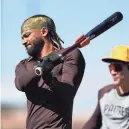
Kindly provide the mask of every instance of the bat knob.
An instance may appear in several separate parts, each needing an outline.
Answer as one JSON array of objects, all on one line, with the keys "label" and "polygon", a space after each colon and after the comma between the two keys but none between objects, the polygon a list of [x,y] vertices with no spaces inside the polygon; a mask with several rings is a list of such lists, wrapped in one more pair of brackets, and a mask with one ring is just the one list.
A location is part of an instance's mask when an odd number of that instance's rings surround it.
[{"label": "bat knob", "polygon": [[85,36],[84,34],[80,36],[75,42],[75,44],[77,44],[79,48],[81,48],[89,44],[90,42],[90,38]]},{"label": "bat knob", "polygon": [[80,43],[79,48],[81,48],[89,44],[90,42],[90,38],[88,37]]}]

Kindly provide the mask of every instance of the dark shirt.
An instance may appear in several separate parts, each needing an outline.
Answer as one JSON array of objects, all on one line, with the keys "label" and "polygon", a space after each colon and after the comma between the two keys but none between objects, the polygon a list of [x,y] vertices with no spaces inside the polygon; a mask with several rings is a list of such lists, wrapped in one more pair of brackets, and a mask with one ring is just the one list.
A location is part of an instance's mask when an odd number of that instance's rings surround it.
[{"label": "dark shirt", "polygon": [[106,86],[105,87],[99,90],[98,97],[98,103],[95,111],[92,116],[85,124],[83,128],[84,129],[129,129],[129,94],[127,94],[120,96],[117,91],[116,85],[112,85],[114,84]]},{"label": "dark shirt", "polygon": [[[51,86],[47,85],[44,80],[40,77],[35,75],[34,70],[34,66],[38,64],[38,61],[33,59],[29,60],[24,60],[19,63],[16,68],[16,72],[15,83],[17,89],[21,91],[25,92],[27,99],[27,104],[28,112],[26,124],[26,128],[29,129],[71,129],[72,127],[72,118],[73,100],[80,84],[81,83],[84,72],[85,66],[85,61],[79,49],[76,49],[66,55],[63,62],[55,67],[52,71],[52,82]],[[61,53],[67,49],[63,49],[58,52]]]}]

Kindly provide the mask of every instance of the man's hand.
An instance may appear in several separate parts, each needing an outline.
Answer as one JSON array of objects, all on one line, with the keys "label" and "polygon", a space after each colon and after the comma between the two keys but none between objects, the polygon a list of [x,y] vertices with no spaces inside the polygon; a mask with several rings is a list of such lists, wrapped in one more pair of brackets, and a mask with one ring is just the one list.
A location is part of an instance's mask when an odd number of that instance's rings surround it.
[{"label": "man's hand", "polygon": [[59,55],[59,54],[52,52],[54,53],[52,53],[47,56],[43,58],[43,60],[40,65],[42,68],[42,72],[50,72],[55,66],[59,64],[63,61]]},{"label": "man's hand", "polygon": [[52,53],[47,56],[43,58],[43,61],[36,67],[41,67],[42,69],[42,76],[45,82],[49,85],[51,83],[52,79],[51,70],[57,65],[62,62],[63,62],[63,61],[60,56],[56,53]]}]

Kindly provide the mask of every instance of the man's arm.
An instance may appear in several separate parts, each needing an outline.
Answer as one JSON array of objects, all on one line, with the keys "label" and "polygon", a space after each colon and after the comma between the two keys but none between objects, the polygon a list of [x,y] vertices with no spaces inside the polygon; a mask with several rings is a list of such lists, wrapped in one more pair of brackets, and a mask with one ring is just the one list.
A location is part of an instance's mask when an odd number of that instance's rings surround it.
[{"label": "man's arm", "polygon": [[55,92],[61,97],[68,102],[69,99],[73,100],[73,99],[80,84],[81,83],[84,72],[85,66],[85,62],[83,57],[81,53],[77,48],[76,50],[75,50],[67,55],[64,59],[64,61],[62,71],[62,76],[60,82],[56,77],[52,77],[49,81],[49,79],[44,78],[44,81],[46,81],[52,90]]},{"label": "man's arm", "polygon": [[28,62],[27,60],[27,62],[23,61],[22,61],[16,66],[15,73],[15,85],[17,89],[21,91],[25,91],[26,87],[30,85],[32,85],[38,81],[39,79],[39,77],[35,75],[33,67],[38,64],[37,62],[33,61]]},{"label": "man's arm", "polygon": [[84,129],[100,129],[102,125],[102,118],[101,113],[99,100],[98,99],[98,103],[96,108],[93,114],[90,119],[86,122],[83,128]]}]

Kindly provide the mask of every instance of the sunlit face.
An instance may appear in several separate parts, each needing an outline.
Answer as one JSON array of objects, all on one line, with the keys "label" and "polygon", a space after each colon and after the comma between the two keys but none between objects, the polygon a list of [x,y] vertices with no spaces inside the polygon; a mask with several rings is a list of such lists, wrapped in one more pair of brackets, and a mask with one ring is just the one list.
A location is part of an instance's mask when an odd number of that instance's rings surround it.
[{"label": "sunlit face", "polygon": [[127,66],[128,65],[121,62],[113,62],[115,63],[111,63],[109,66],[109,69],[112,76],[115,84],[119,86],[123,84],[125,80],[126,82],[129,78],[128,79],[129,75],[128,77],[129,74],[129,71]]},{"label": "sunlit face", "polygon": [[33,29],[35,30],[31,30],[23,32],[22,36],[22,40],[23,44],[24,45],[26,49],[28,54],[33,57],[38,57],[44,45],[44,42],[40,35],[41,32],[40,29]]}]

